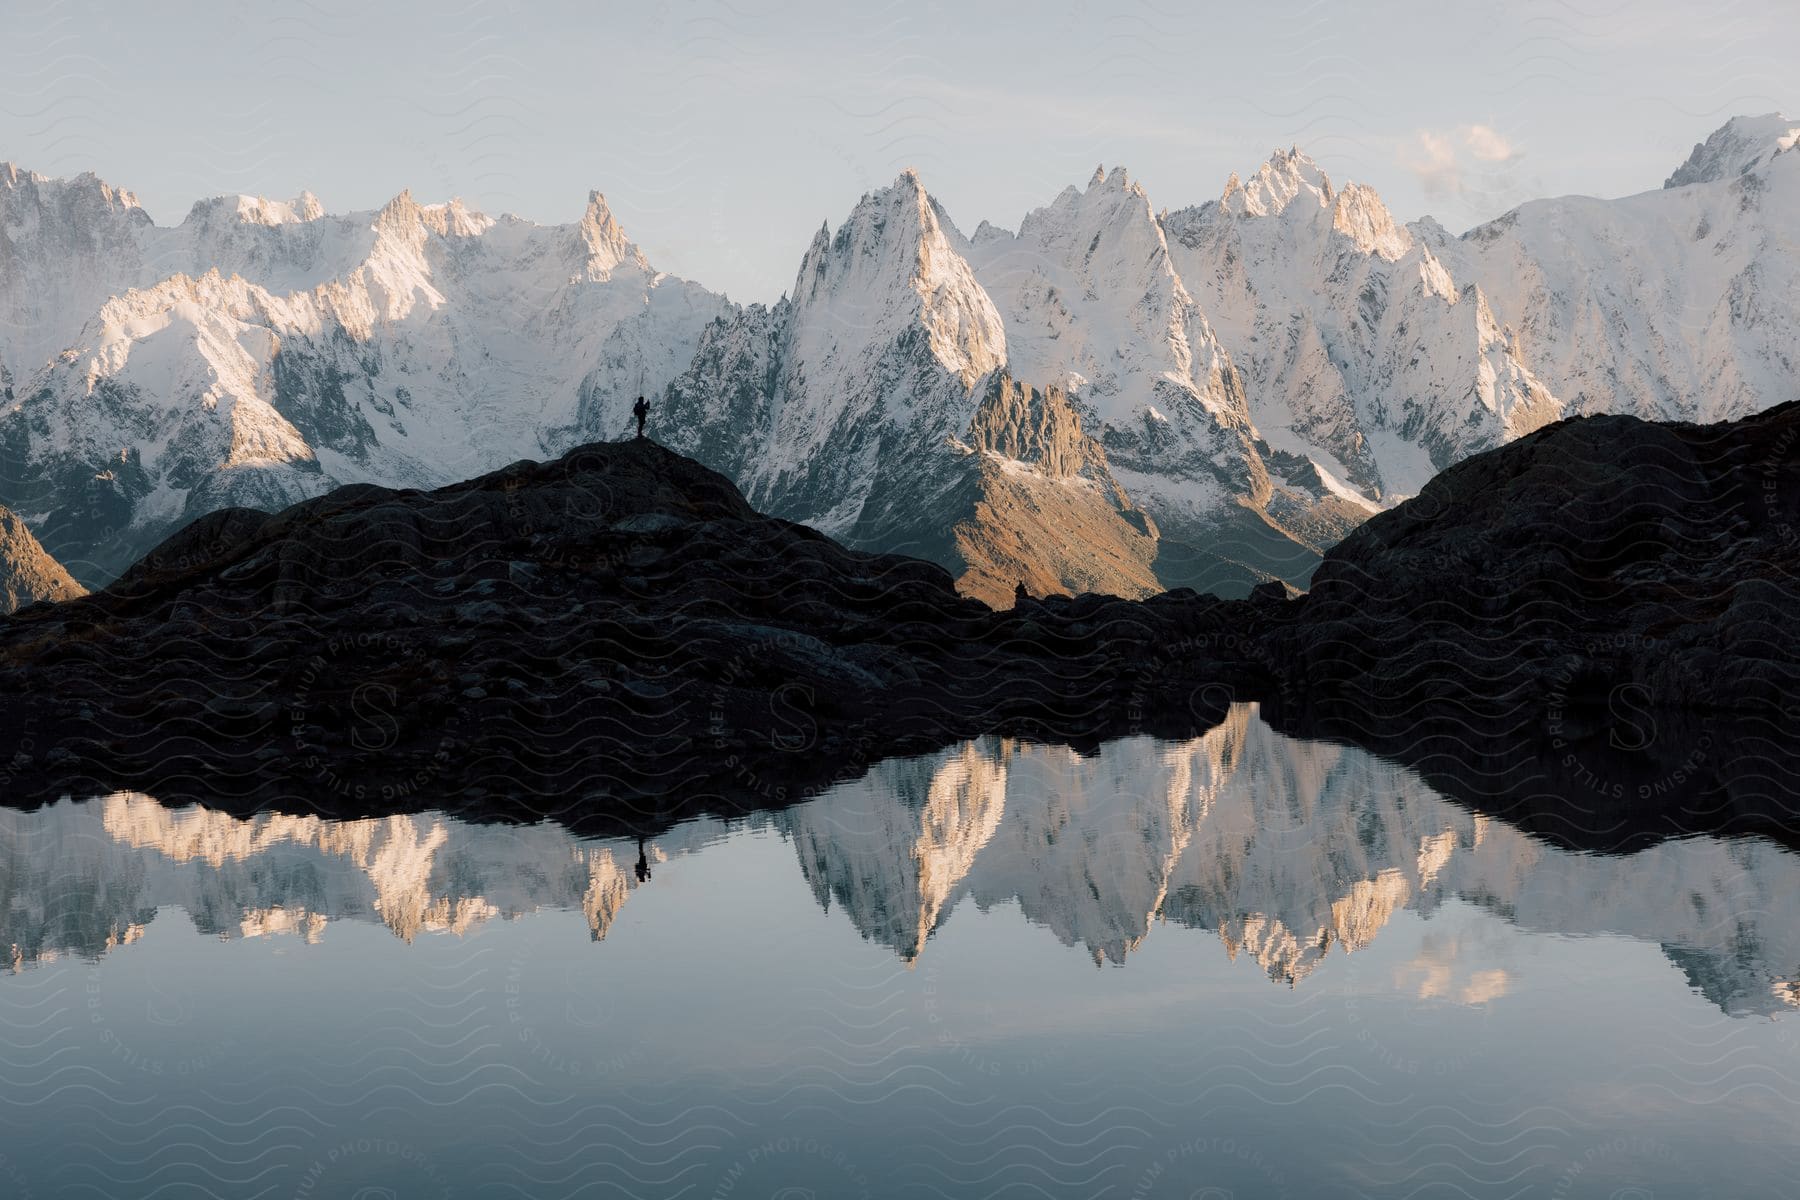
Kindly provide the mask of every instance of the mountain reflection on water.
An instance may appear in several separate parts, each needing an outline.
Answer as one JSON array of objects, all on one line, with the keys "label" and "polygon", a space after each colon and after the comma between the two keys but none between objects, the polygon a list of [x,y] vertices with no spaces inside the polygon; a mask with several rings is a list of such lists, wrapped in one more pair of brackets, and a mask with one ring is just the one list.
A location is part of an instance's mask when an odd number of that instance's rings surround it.
[{"label": "mountain reflection on water", "polygon": [[[984,737],[935,754],[887,761],[810,803],[728,824],[702,818],[645,841],[577,839],[559,825],[476,824],[434,813],[345,821],[278,814],[242,818],[200,808],[172,810],[136,793],[0,813],[0,935],[16,970],[67,955],[96,958],[138,940],[162,907],[185,909],[199,931],[227,938],[287,935],[317,943],[341,919],[383,923],[402,941],[550,909],[580,912],[597,942],[662,865],[744,833],[773,832],[790,845],[816,901],[910,964],[929,954],[930,941],[966,900],[985,911],[1008,905],[1098,963],[1125,964],[1159,923],[1213,933],[1230,959],[1252,958],[1271,979],[1299,986],[1329,956],[1366,948],[1403,909],[1428,915],[1453,898],[1528,931],[1561,935],[1616,934],[1654,944],[1700,993],[1728,1014],[1777,1013],[1800,1004],[1800,857],[1766,839],[1690,837],[1615,856],[1566,852],[1437,795],[1408,770],[1352,748],[1288,738],[1270,729],[1252,705],[1235,706],[1222,725],[1189,742],[1121,739],[1086,757],[1067,749]],[[1425,965],[1418,984],[1475,1004],[1503,997],[1512,982],[1505,966],[1484,967],[1452,981]]]}]

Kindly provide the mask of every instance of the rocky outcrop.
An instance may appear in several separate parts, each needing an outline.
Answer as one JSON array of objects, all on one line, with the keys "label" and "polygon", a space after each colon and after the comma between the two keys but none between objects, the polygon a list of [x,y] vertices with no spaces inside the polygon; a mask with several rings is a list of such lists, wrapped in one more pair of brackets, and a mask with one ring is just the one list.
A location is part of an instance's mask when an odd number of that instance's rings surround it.
[{"label": "rocky outcrop", "polygon": [[0,612],[9,613],[40,600],[61,601],[84,595],[85,591],[54,558],[49,555],[20,518],[10,510],[0,507]]},{"label": "rocky outcrop", "polygon": [[[1666,808],[1675,827],[1763,827],[1780,800],[1656,737],[1671,710],[1726,712],[1745,735],[1780,740],[1800,689],[1800,657],[1789,634],[1800,614],[1800,404],[1727,425],[1658,425],[1623,416],[1564,421],[1445,471],[1420,497],[1374,519],[1328,555],[1310,594],[1269,583],[1241,602],[1176,590],[1136,601],[1098,594],[1026,600],[1003,612],[959,593],[952,573],[927,561],[851,550],[804,526],[758,514],[726,478],[648,441],[598,444],[431,492],[350,486],[271,515],[226,508],[188,526],[103,592],[0,621],[0,753],[20,797],[121,787],[259,809],[273,798],[342,815],[432,801],[643,825],[712,805],[782,806],[885,757],[992,731],[1087,746],[1128,733],[1192,736],[1216,723],[1232,700],[1261,699],[1286,731],[1353,741],[1435,771],[1461,754],[1509,785],[1474,806],[1561,814],[1600,840],[1637,805]],[[1049,394],[999,391],[964,448],[976,504],[1001,504],[984,471],[1018,472],[1029,503],[1076,483],[1096,519],[1129,525],[1133,511],[1107,486],[1104,457]],[[1595,742],[1631,751],[1657,744],[1596,785]],[[1478,748],[1494,737],[1547,745],[1516,761]],[[1539,785],[1533,755],[1558,759],[1564,775]],[[1698,817],[1689,802],[1697,779],[1711,800]],[[1001,514],[1024,530],[1026,503]]]},{"label": "rocky outcrop", "polygon": [[1268,645],[1293,685],[1318,705],[1372,713],[1431,704],[1554,711],[1669,706],[1781,714],[1800,696],[1800,663],[1791,632],[1800,621],[1800,404],[1789,404],[1739,421],[1712,425],[1646,422],[1626,415],[1564,421],[1444,471],[1414,500],[1370,520],[1326,556],[1309,594],[1289,607]]},{"label": "rocky outcrop", "polygon": [[[1140,599],[1179,587],[1237,597],[1271,576],[1270,557],[1302,577],[1312,564],[1301,560],[1305,553],[1249,507],[1218,525],[1204,548],[1172,538],[1130,497],[1112,470],[1105,447],[1087,431],[1078,406],[1061,386],[1038,389],[1003,372],[987,380],[965,434],[921,457],[919,472],[904,481],[907,499],[871,493],[885,519],[859,522],[857,545],[899,545],[948,567],[959,591],[998,609],[1012,606],[1019,586],[1032,598],[1088,592]],[[910,494],[923,489],[936,497],[924,520]],[[1245,558],[1264,564],[1261,568],[1231,556],[1246,546],[1254,548]]]},{"label": "rocky outcrop", "polygon": [[428,493],[353,485],[272,515],[226,508],[188,526],[103,592],[0,625],[0,692],[13,699],[0,757],[24,755],[18,773],[46,791],[123,786],[258,808],[272,796],[341,814],[434,801],[560,813],[573,802],[623,821],[666,818],[671,806],[791,801],[884,755],[991,728],[1090,741],[1127,727],[1192,732],[1217,712],[1148,705],[1161,681],[1115,671],[1193,627],[1238,624],[1247,607],[1190,594],[1141,604],[1093,594],[999,612],[957,593],[948,571],[924,561],[848,550],[809,528],[757,514],[726,478],[648,441],[600,444]]},{"label": "rocky outcrop", "polygon": [[1103,448],[1083,430],[1081,419],[1060,387],[1039,390],[1003,374],[991,381],[967,433],[967,467],[975,476],[970,508],[952,516],[955,553],[965,568],[956,576],[958,589],[997,608],[1011,606],[1018,585],[1035,597],[1061,592],[1068,588],[1138,598],[1166,590],[1153,569],[1160,537],[1154,522],[1131,502],[1110,471]]}]

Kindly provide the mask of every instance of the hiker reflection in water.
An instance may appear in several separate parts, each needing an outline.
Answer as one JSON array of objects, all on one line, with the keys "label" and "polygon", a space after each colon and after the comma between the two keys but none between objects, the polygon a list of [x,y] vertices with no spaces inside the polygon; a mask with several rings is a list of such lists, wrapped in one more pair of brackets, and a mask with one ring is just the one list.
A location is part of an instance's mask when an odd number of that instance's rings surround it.
[{"label": "hiker reflection in water", "polygon": [[635,868],[636,878],[641,883],[646,882],[652,877],[646,851],[644,838],[640,837],[638,841],[639,853]]},{"label": "hiker reflection in water", "polygon": [[637,426],[636,437],[640,439],[644,438],[646,420],[651,406],[644,396],[640,395],[633,407],[632,412],[636,419]]}]

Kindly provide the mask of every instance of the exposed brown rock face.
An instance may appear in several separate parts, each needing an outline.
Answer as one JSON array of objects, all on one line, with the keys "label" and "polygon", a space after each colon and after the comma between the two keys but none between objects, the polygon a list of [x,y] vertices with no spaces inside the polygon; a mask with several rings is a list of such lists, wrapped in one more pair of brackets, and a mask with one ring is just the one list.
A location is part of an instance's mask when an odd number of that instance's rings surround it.
[{"label": "exposed brown rock face", "polygon": [[875,544],[904,544],[907,551],[941,563],[957,577],[958,590],[998,608],[1009,607],[1021,582],[1031,596],[1095,592],[1139,599],[1178,587],[1238,599],[1264,580],[1307,578],[1324,549],[1366,515],[1341,501],[1329,501],[1300,512],[1283,511],[1266,473],[1251,482],[1258,508],[1248,503],[1225,509],[1194,543],[1173,537],[1139,506],[1113,471],[1105,448],[1085,430],[1078,408],[1060,387],[1037,389],[1002,373],[991,380],[963,439],[956,444],[966,452],[965,480],[939,489],[935,512],[948,515],[949,537],[877,538]]},{"label": "exposed brown rock face", "polygon": [[1082,477],[1105,482],[1121,507],[1130,507],[1118,485],[1110,479],[1104,450],[1084,432],[1079,417],[1062,388],[1053,386],[1041,391],[1004,375],[995,380],[971,422],[968,441],[974,448],[1035,465],[1047,476],[1057,479]]},{"label": "exposed brown rock face", "polygon": [[1083,431],[1080,419],[1061,388],[1040,391],[1003,375],[993,381],[971,424],[967,441],[979,478],[972,511],[954,524],[955,550],[965,567],[957,578],[957,589],[996,608],[1011,607],[1019,583],[1033,596],[1070,592],[1092,592],[1136,598],[1166,590],[1153,569],[1159,541],[1156,525],[1132,503],[1110,472],[1103,448]]},{"label": "exposed brown rock face", "polygon": [[20,518],[8,509],[0,506],[0,613],[9,613],[40,600],[61,601],[81,596],[87,593],[53,557],[49,555]]}]

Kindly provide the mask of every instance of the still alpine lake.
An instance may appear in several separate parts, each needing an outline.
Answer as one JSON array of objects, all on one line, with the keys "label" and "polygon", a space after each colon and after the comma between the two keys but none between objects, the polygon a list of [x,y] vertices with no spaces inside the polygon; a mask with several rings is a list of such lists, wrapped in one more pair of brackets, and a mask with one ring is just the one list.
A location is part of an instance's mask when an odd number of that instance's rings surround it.
[{"label": "still alpine lake", "polygon": [[1793,1195],[1800,1175],[1800,857],[1771,839],[1683,837],[1612,855],[1571,852],[1437,794],[1405,768],[1352,748],[1286,738],[1245,705],[1195,741],[1117,740],[1092,754],[989,737],[921,757],[891,760],[807,803],[730,822],[701,819],[639,841],[580,839],[560,825],[477,824],[431,812],[350,822],[272,813],[246,818],[122,793],[0,813],[0,914],[13,970],[0,980],[0,1195],[16,1197],[1164,1197],[1747,1197]]}]

